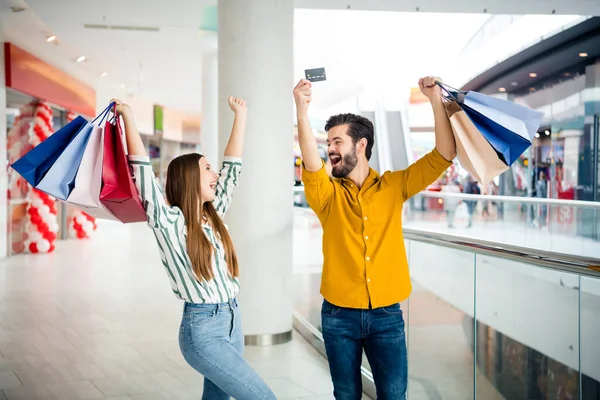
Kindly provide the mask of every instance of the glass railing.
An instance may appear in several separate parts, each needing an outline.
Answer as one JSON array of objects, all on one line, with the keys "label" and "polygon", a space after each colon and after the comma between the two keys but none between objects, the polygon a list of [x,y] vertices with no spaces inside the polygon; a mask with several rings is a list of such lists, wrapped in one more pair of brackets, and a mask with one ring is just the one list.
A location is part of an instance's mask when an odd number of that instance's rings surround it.
[{"label": "glass railing", "polygon": [[[500,244],[491,235],[484,239],[471,237],[468,227],[458,227],[449,232],[410,226],[427,218],[411,218],[405,225],[405,243],[410,266],[413,289],[410,299],[403,302],[409,354],[409,399],[600,399],[600,393],[600,292],[600,258],[561,254],[550,249],[528,249],[528,242],[511,245],[510,237]],[[319,350],[324,353],[320,330],[320,311],[322,298],[319,292],[322,257],[320,224],[310,209],[297,207],[295,211],[294,262],[295,302],[295,327]],[[363,383],[366,394],[375,399],[375,392],[366,358],[363,364]],[[410,210],[411,217],[433,215],[434,210]],[[486,222],[474,219],[471,229]],[[525,232],[535,229],[545,231],[539,227],[526,227]],[[576,236],[580,243],[586,237]],[[505,209],[505,217],[513,212]]]}]

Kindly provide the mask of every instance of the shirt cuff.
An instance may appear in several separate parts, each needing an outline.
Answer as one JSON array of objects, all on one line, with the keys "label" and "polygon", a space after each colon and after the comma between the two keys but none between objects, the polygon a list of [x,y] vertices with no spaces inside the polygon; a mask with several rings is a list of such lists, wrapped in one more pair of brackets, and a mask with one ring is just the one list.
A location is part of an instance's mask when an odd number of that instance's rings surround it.
[{"label": "shirt cuff", "polygon": [[323,160],[321,160],[322,164],[321,168],[317,171],[313,172],[307,170],[304,163],[302,163],[302,180],[305,184],[309,184],[315,182],[325,179],[325,180],[329,180],[329,176],[325,167]]},{"label": "shirt cuff", "polygon": [[432,156],[430,160],[431,163],[437,171],[439,169],[443,171],[450,167],[453,163],[452,161],[449,161],[442,156],[437,149],[437,148],[434,147],[433,151],[431,153]]},{"label": "shirt cuff", "polygon": [[224,156],[223,161],[223,163],[229,163],[241,165],[242,163],[242,158],[238,157],[226,156]]},{"label": "shirt cuff", "polygon": [[128,161],[131,163],[139,164],[144,165],[151,165],[150,163],[150,159],[148,156],[138,155],[128,155]]}]

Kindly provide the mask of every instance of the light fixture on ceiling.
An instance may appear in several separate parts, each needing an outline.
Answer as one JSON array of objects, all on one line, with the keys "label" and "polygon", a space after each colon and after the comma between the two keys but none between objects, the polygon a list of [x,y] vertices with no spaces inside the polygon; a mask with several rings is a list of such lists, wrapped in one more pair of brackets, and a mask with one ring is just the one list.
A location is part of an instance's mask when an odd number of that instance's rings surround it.
[{"label": "light fixture on ceiling", "polygon": [[56,41],[57,37],[55,35],[51,35],[46,38],[46,40],[48,43],[52,43],[52,42]]},{"label": "light fixture on ceiling", "polygon": [[518,86],[518,82],[514,81],[512,81],[511,84],[511,86],[515,87]]},{"label": "light fixture on ceiling", "polygon": [[26,10],[26,8],[18,6],[11,6],[10,8],[13,13],[18,13]]},{"label": "light fixture on ceiling", "polygon": [[530,75],[529,76],[532,78],[533,78],[537,77],[537,73],[533,72],[532,72],[528,74]]},{"label": "light fixture on ceiling", "polygon": [[125,84],[121,84],[120,87],[121,88],[125,88]]},{"label": "light fixture on ceiling", "polygon": [[86,60],[86,57],[85,56],[81,56],[79,57],[75,60],[79,63],[80,63]]},{"label": "light fixture on ceiling", "polygon": [[545,132],[544,132],[546,136],[549,136],[550,135],[550,131],[549,130],[545,130]]},{"label": "light fixture on ceiling", "polygon": [[539,132],[536,132],[535,135],[536,138],[539,138],[540,136]]},{"label": "light fixture on ceiling", "polygon": [[106,72],[102,72],[104,73],[101,73],[100,77],[103,78],[107,76],[109,74]]},{"label": "light fixture on ceiling", "polygon": [[502,87],[501,87],[497,89],[499,90],[497,91],[502,92],[506,92],[506,88]]},{"label": "light fixture on ceiling", "polygon": [[588,53],[582,52],[578,54],[580,55],[579,56],[583,58],[588,56]]},{"label": "light fixture on ceiling", "polygon": [[565,71],[564,76],[567,77],[571,76],[571,73],[570,72],[566,72]]}]

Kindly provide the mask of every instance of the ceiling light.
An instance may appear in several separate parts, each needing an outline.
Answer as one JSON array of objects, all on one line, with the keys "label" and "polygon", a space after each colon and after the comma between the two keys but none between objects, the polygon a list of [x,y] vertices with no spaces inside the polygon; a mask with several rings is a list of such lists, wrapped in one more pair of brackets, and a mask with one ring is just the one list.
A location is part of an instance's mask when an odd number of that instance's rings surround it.
[{"label": "ceiling light", "polygon": [[549,130],[545,130],[545,135],[548,136],[550,135],[550,131]]},{"label": "ceiling light", "polygon": [[125,88],[125,84],[121,84],[120,86],[121,88]]},{"label": "ceiling light", "polygon": [[52,36],[47,37],[46,41],[49,43],[50,43],[56,40],[57,37],[54,35],[50,35]]},{"label": "ceiling light", "polygon": [[106,77],[108,74],[107,72],[103,72],[100,76],[102,78]]},{"label": "ceiling light", "polygon": [[498,92],[506,92],[506,88],[502,87],[501,86],[498,90],[500,91]]},{"label": "ceiling light", "polygon": [[540,135],[537,131],[535,134],[536,139],[537,138],[541,137],[540,136]]},{"label": "ceiling light", "polygon": [[24,7],[16,6],[11,6],[10,8],[12,12],[16,13],[20,12],[25,11],[25,9]]},{"label": "ceiling light", "polygon": [[568,77],[572,75],[571,74],[570,72],[566,72],[565,71],[564,76]]},{"label": "ceiling light", "polygon": [[587,57],[588,55],[588,53],[582,52],[583,53],[579,53],[579,56],[583,58],[583,57]]},{"label": "ceiling light", "polygon": [[514,81],[512,83],[511,81],[511,86],[516,87],[514,86],[518,86],[518,82]]},{"label": "ceiling light", "polygon": [[76,61],[79,63],[80,63],[86,60],[86,57],[85,56],[82,56],[78,57]]},{"label": "ceiling light", "polygon": [[529,76],[532,78],[533,78],[537,77],[537,73],[533,72],[528,74],[530,75]]}]

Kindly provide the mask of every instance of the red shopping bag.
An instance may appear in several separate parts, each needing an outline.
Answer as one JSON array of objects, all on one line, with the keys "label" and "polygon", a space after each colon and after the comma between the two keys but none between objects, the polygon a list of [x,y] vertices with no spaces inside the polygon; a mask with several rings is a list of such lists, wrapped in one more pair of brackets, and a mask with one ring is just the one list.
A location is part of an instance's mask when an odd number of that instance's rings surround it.
[{"label": "red shopping bag", "polygon": [[147,217],[138,194],[129,166],[122,135],[122,131],[120,123],[120,119],[117,115],[115,119],[114,124],[109,121],[106,122],[104,140],[104,154],[102,168],[102,174],[103,184],[100,196],[101,202],[123,223],[143,222],[147,221]]}]

